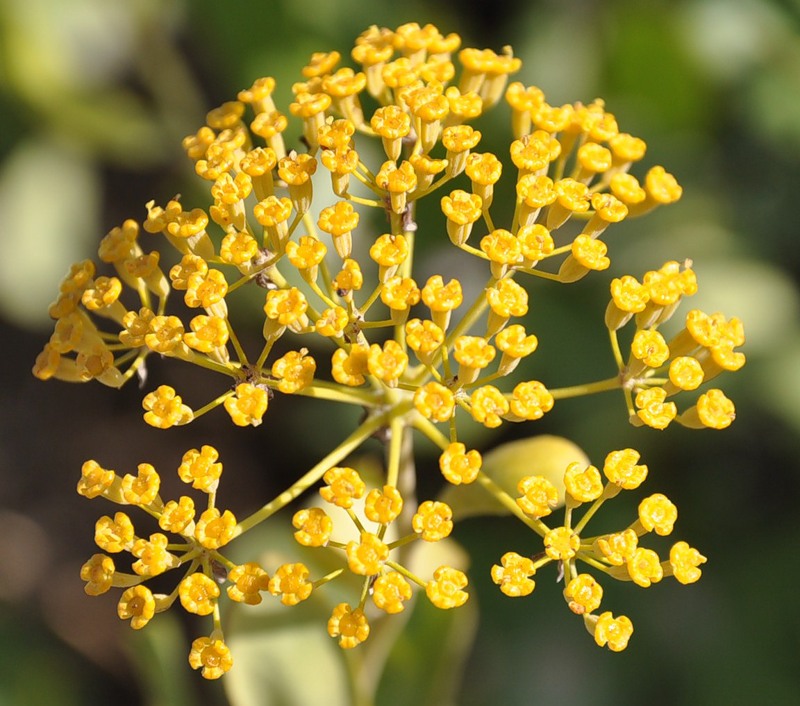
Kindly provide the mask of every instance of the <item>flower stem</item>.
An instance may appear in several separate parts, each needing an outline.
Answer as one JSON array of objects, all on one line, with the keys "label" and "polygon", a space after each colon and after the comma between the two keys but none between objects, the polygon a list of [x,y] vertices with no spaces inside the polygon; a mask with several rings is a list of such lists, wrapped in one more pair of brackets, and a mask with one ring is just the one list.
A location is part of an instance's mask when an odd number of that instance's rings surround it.
[{"label": "flower stem", "polygon": [[327,470],[343,459],[379,429],[391,421],[393,416],[399,416],[409,410],[410,404],[402,405],[382,414],[370,417],[363,423],[346,439],[314,466],[304,475],[285,491],[269,502],[237,525],[234,531],[234,537],[238,536],[267,519],[287,505],[320,479]]},{"label": "flower stem", "polygon": [[591,383],[587,383],[568,387],[552,389],[550,391],[554,399],[563,399],[587,395],[622,388],[622,384],[619,375],[611,378]]}]

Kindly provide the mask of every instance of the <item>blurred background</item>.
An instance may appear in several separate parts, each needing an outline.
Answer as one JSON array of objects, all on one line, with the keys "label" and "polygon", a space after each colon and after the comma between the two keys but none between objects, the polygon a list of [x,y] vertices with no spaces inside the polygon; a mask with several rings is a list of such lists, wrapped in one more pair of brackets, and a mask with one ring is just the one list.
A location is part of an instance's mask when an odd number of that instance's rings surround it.
[{"label": "blurred background", "polygon": [[[654,269],[670,259],[693,259],[701,290],[687,305],[745,320],[747,367],[720,382],[737,407],[737,422],[725,432],[629,428],[620,394],[563,402],[534,426],[505,424],[498,436],[475,435],[481,449],[521,435],[543,432],[569,436],[599,464],[610,449],[635,446],[652,469],[645,492],[665,492],[680,508],[676,533],[709,556],[701,582],[686,588],[668,580],[647,590],[605,582],[608,609],[631,616],[637,632],[622,655],[598,649],[560,598],[561,587],[543,573],[531,598],[508,600],[488,579],[488,567],[510,548],[522,551],[531,537],[520,523],[501,518],[466,519],[454,536],[471,553],[473,602],[479,607],[476,641],[468,654],[457,702],[466,706],[485,704],[800,703],[800,610],[797,603],[800,481],[800,352],[797,203],[800,186],[800,2],[796,0],[495,0],[469,12],[453,0],[368,3],[361,0],[118,0],[0,0],[0,325],[3,361],[0,376],[0,706],[225,704],[222,685],[205,683],[185,664],[190,638],[207,630],[197,622],[184,633],[173,617],[161,616],[141,636],[116,617],[116,592],[92,599],[84,595],[78,568],[93,552],[93,522],[112,508],[74,494],[81,463],[90,457],[123,473],[148,460],[169,477],[187,448],[214,442],[226,466],[223,501],[240,516],[253,510],[341,439],[358,415],[297,399],[294,411],[268,417],[263,427],[221,434],[219,413],[182,429],[159,433],[141,423],[140,389],[38,382],[29,371],[52,328],[45,311],[71,262],[94,256],[100,237],[127,217],[144,218],[144,203],[199,189],[179,141],[202,124],[206,112],[265,74],[277,77],[279,108],[287,106],[291,86],[312,52],[337,49],[347,58],[354,38],[370,24],[435,23],[443,33],[459,32],[464,45],[496,49],[510,43],[525,65],[515,79],[540,86],[552,104],[603,98],[623,129],[648,141],[647,164],[664,164],[685,187],[679,204],[613,228],[608,238],[613,268],[574,287],[537,286],[532,293],[530,327],[542,342],[532,361],[533,375],[553,387],[608,377],[614,368],[602,322],[610,277]],[[483,148],[506,153],[509,111],[502,105],[482,124]],[[197,385],[192,370],[154,363],[147,388],[167,379],[179,390]],[[432,450],[423,447],[419,462],[428,495],[440,487]],[[448,252],[435,242],[423,254],[422,268],[434,272]],[[627,524],[638,498],[619,508],[619,524]]]}]

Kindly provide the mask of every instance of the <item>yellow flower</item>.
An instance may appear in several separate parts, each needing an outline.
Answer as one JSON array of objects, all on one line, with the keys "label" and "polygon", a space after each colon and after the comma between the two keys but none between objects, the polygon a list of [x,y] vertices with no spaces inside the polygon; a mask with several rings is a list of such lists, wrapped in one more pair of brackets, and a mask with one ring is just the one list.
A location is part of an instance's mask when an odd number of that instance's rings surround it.
[{"label": "yellow flower", "polygon": [[639,520],[644,529],[649,532],[653,531],[662,536],[669,535],[672,531],[675,522],[677,518],[677,508],[665,495],[658,493],[650,496],[641,501],[638,508]]},{"label": "yellow flower", "polygon": [[152,593],[146,586],[138,585],[129,588],[123,593],[119,601],[117,610],[120,619],[129,620],[132,628],[137,630],[143,628],[155,614],[156,603]]},{"label": "yellow flower", "polygon": [[303,293],[295,287],[270,291],[266,294],[266,302],[264,306],[264,311],[268,318],[281,326],[296,328],[304,328],[307,324],[307,318],[305,313],[308,307],[308,303]]},{"label": "yellow flower", "polygon": [[441,199],[441,208],[447,219],[447,230],[450,240],[457,245],[461,245],[466,242],[471,232],[473,224],[479,220],[482,214],[483,200],[476,194],[470,194],[462,190],[458,189]]},{"label": "yellow flower", "polygon": [[440,541],[450,535],[453,529],[452,512],[451,508],[445,503],[437,501],[424,501],[419,507],[412,519],[412,529],[424,540],[430,542]]},{"label": "yellow flower", "polygon": [[394,213],[399,214],[405,210],[407,202],[407,195],[417,187],[417,179],[416,174],[410,162],[403,160],[399,166],[394,161],[390,160],[383,163],[375,178],[376,185],[387,192],[390,198],[391,208]]},{"label": "yellow flower", "polygon": [[466,575],[457,569],[441,565],[433,574],[433,579],[426,584],[426,594],[433,605],[442,609],[449,609],[462,606],[467,600],[469,596],[463,589],[467,586],[468,582]]},{"label": "yellow flower", "polygon": [[629,448],[610,452],[606,457],[603,468],[603,472],[609,481],[623,489],[629,490],[637,488],[646,478],[649,468],[644,464],[637,464],[641,455],[633,449]]},{"label": "yellow flower", "polygon": [[440,470],[447,481],[455,485],[473,483],[481,469],[482,459],[480,453],[475,450],[467,451],[465,445],[459,442],[452,442],[443,452],[440,456],[439,462]]},{"label": "yellow flower", "polygon": [[501,425],[503,416],[510,410],[509,402],[499,389],[491,385],[484,385],[474,390],[470,397],[470,411],[474,420],[489,428],[495,428]]},{"label": "yellow flower", "polygon": [[122,512],[116,512],[114,518],[105,515],[97,521],[95,527],[95,542],[99,548],[111,553],[118,553],[132,548],[135,535],[133,525],[128,515]]},{"label": "yellow flower", "polygon": [[311,236],[302,236],[298,242],[290,241],[286,244],[286,255],[292,265],[305,274],[309,281],[315,281],[318,267],[323,260],[327,251],[327,248],[324,243]]},{"label": "yellow flower", "polygon": [[[90,311],[101,313],[106,309],[110,310],[115,304],[119,304],[118,300],[122,291],[122,283],[117,277],[98,277],[88,288],[84,290],[81,299],[82,304]],[[122,313],[124,316],[125,311],[123,306]]]},{"label": "yellow flower", "polygon": [[610,259],[606,256],[607,246],[603,241],[581,234],[576,237],[572,244],[571,254],[562,264],[559,270],[559,279],[563,282],[568,283],[576,281],[586,275],[590,270],[601,271],[607,269],[610,265]]},{"label": "yellow flower", "polygon": [[333,523],[330,517],[320,508],[315,507],[300,510],[293,515],[292,524],[297,530],[293,535],[300,545],[317,547],[326,545],[333,530]]},{"label": "yellow flower", "polygon": [[370,346],[367,358],[367,366],[370,374],[381,380],[391,387],[395,387],[408,364],[408,356],[396,341],[389,339],[382,346],[376,343]]},{"label": "yellow flower", "polygon": [[[608,646],[610,650],[617,652],[624,650],[627,646],[629,640],[633,632],[633,626],[630,620],[625,616],[620,616],[615,619],[610,611],[606,611],[599,616],[590,616],[596,619],[589,631],[593,634],[596,644],[601,647]],[[587,624],[587,628],[591,626],[591,621]]]},{"label": "yellow flower", "polygon": [[621,532],[611,534],[600,537],[595,541],[595,546],[602,556],[611,564],[615,566],[622,566],[632,556],[638,546],[638,537],[635,531],[629,528]]},{"label": "yellow flower", "polygon": [[646,190],[649,197],[659,204],[668,204],[679,200],[682,194],[682,189],[675,179],[673,175],[669,174],[662,166],[655,166],[648,171],[646,177]]},{"label": "yellow flower", "polygon": [[411,116],[400,107],[395,105],[388,105],[377,109],[370,120],[371,127],[382,139],[383,147],[389,159],[395,161],[400,157],[402,146],[402,138],[409,134],[411,127]]},{"label": "yellow flower", "polygon": [[150,505],[157,497],[160,486],[160,476],[152,465],[145,463],[138,465],[138,472],[137,477],[127,473],[122,479],[121,484],[123,497],[127,503],[141,506]]},{"label": "yellow flower", "polygon": [[523,512],[537,519],[549,515],[558,504],[558,490],[545,476],[525,476],[518,481],[517,489],[521,496],[516,499],[517,504]]},{"label": "yellow flower", "polygon": [[373,591],[372,595],[373,601],[378,608],[390,614],[395,614],[404,611],[404,602],[410,599],[412,595],[412,590],[410,585],[406,579],[398,572],[391,571],[378,577],[373,584]]},{"label": "yellow flower", "polygon": [[293,394],[299,392],[307,387],[312,383],[316,369],[316,363],[312,357],[307,355],[308,350],[304,348],[299,351],[290,351],[273,363],[271,371],[273,376],[278,380],[278,389],[287,394]]},{"label": "yellow flower", "polygon": [[580,537],[567,527],[558,527],[548,531],[544,537],[544,545],[547,556],[556,561],[566,561],[572,559],[576,554],[580,545]]},{"label": "yellow flower", "polygon": [[115,566],[112,558],[103,554],[94,554],[89,560],[82,565],[80,573],[81,579],[86,582],[84,589],[87,595],[95,596],[100,595],[106,592],[111,588],[115,572]]},{"label": "yellow flower", "polygon": [[[470,150],[474,149],[480,141],[482,134],[471,126],[463,125],[450,125],[442,131],[442,144],[446,150],[448,176],[454,177],[464,171]],[[473,96],[462,96],[456,88],[451,86],[444,93],[449,102],[451,114],[467,117],[472,112],[471,105]]]},{"label": "yellow flower", "polygon": [[491,265],[492,276],[497,279],[504,277],[509,267],[521,263],[522,259],[521,245],[516,237],[508,231],[503,229],[497,229],[482,238],[480,244],[480,248],[487,256]]},{"label": "yellow flower", "polygon": [[505,278],[486,290],[486,297],[492,312],[498,321],[493,325],[491,314],[487,333],[492,334],[499,330],[511,316],[524,316],[528,310],[528,295],[526,290],[515,281]]},{"label": "yellow flower", "polygon": [[406,341],[408,345],[415,353],[421,362],[431,361],[433,352],[438,350],[444,341],[444,333],[440,327],[432,321],[428,320],[421,320],[415,318],[408,321],[405,326],[406,337]]},{"label": "yellow flower", "polygon": [[237,602],[243,602],[249,605],[259,605],[262,600],[261,591],[268,591],[269,581],[269,576],[260,565],[254,562],[249,562],[233,567],[228,573],[228,580],[234,584],[227,588],[227,596]]},{"label": "yellow flower", "polygon": [[178,586],[178,591],[181,604],[188,612],[199,615],[209,615],[214,611],[215,605],[220,593],[219,587],[215,581],[202,573],[197,572],[191,574],[183,579]]},{"label": "yellow flower", "polygon": [[364,384],[365,380],[365,376],[369,371],[368,363],[369,349],[364,346],[353,346],[349,353],[345,350],[340,348],[335,351],[332,357],[332,375],[335,381],[341,384],[355,387]]},{"label": "yellow flower", "polygon": [[335,206],[325,208],[321,211],[318,221],[320,229],[332,235],[337,253],[343,260],[349,258],[352,246],[351,233],[359,224],[359,215],[348,201],[338,201]]},{"label": "yellow flower", "polygon": [[338,305],[324,310],[321,314],[320,318],[315,322],[315,328],[316,332],[323,336],[336,338],[342,336],[349,322],[349,316],[346,310]]},{"label": "yellow flower", "polygon": [[509,597],[517,597],[529,595],[535,589],[535,581],[529,578],[536,572],[533,561],[529,558],[521,556],[515,552],[508,552],[501,557],[501,565],[494,565],[491,570],[491,577],[495,584],[499,585],[502,592]]},{"label": "yellow flower", "polygon": [[663,576],[663,570],[658,555],[652,550],[641,547],[637,547],[632,556],[627,559],[627,569],[631,579],[638,585],[644,588],[648,587],[653,583],[659,582]]},{"label": "yellow flower", "polygon": [[380,296],[384,304],[392,310],[393,320],[397,312],[407,313],[410,308],[420,301],[420,291],[415,281],[411,278],[397,276],[393,276],[386,280],[383,285]]},{"label": "yellow flower", "polygon": [[459,383],[468,384],[476,379],[479,371],[485,368],[493,361],[497,351],[484,337],[463,335],[456,338],[453,343],[453,356],[459,364]]},{"label": "yellow flower", "polygon": [[278,161],[278,175],[288,186],[290,199],[295,210],[299,213],[305,213],[309,209],[312,199],[312,182],[311,178],[317,169],[317,161],[312,155],[303,153],[298,154],[293,152]]},{"label": "yellow flower", "polygon": [[132,568],[139,576],[150,577],[155,576],[179,565],[180,561],[167,551],[168,538],[160,533],[154,533],[146,540],[141,538],[134,541],[131,553],[137,557],[137,561],[133,563]]},{"label": "yellow flower", "polygon": [[532,225],[525,225],[520,228],[517,233],[517,237],[523,258],[523,265],[526,267],[535,267],[540,260],[552,254],[555,248],[555,244],[549,231],[542,224],[534,224]]},{"label": "yellow flower", "polygon": [[512,392],[510,403],[510,411],[513,416],[507,417],[513,421],[524,420],[537,420],[554,407],[554,398],[540,381],[528,381],[517,384]]},{"label": "yellow flower", "polygon": [[462,304],[463,298],[461,283],[457,279],[452,279],[445,285],[441,275],[433,275],[427,281],[421,292],[421,299],[431,311],[434,322],[443,330],[447,328],[450,313]]},{"label": "yellow flower", "polygon": [[698,550],[691,547],[684,541],[679,541],[671,548],[669,558],[669,563],[673,574],[678,581],[683,584],[695,583],[700,577],[702,573],[699,566],[707,561],[707,558],[700,554]]},{"label": "yellow flower", "polygon": [[366,486],[357,471],[348,467],[333,467],[324,473],[323,480],[327,485],[320,489],[320,494],[326,501],[346,509],[352,507],[353,501],[362,497],[366,491]]},{"label": "yellow flower", "polygon": [[384,561],[388,558],[389,548],[377,535],[362,531],[359,541],[352,541],[347,544],[346,550],[348,565],[352,572],[360,575],[367,576],[379,573]]},{"label": "yellow flower", "polygon": [[258,243],[250,234],[245,231],[238,231],[233,233],[228,233],[223,239],[220,248],[220,258],[224,262],[238,266],[249,265],[255,258],[258,253]]},{"label": "yellow flower", "polygon": [[617,330],[626,324],[635,313],[643,312],[650,298],[650,290],[631,275],[624,275],[623,277],[613,279],[610,286],[611,300],[607,308],[605,317],[606,325],[610,330]]},{"label": "yellow flower", "polygon": [[600,605],[603,594],[603,589],[591,575],[587,574],[579,574],[568,583],[564,591],[564,595],[572,612],[581,615],[593,613]]},{"label": "yellow flower", "polygon": [[266,237],[271,247],[279,252],[283,250],[288,236],[288,223],[292,210],[292,203],[290,199],[273,195],[269,195],[253,207],[253,214],[258,223],[264,227]]},{"label": "yellow flower", "polygon": [[313,590],[312,582],[308,581],[309,569],[302,563],[280,565],[269,581],[268,589],[272,595],[281,596],[281,602],[287,606],[293,606],[307,599]]},{"label": "yellow flower", "polygon": [[664,430],[677,415],[677,409],[674,403],[665,401],[667,394],[665,388],[653,387],[638,392],[634,401],[637,408],[636,416],[632,420],[639,420],[652,428]]},{"label": "yellow flower", "polygon": [[643,202],[647,198],[647,193],[641,186],[638,180],[631,174],[618,172],[612,176],[609,185],[611,192],[624,203],[630,207],[634,206]]},{"label": "yellow flower", "polygon": [[598,469],[593,465],[585,466],[580,463],[574,462],[569,464],[564,475],[564,481],[568,498],[577,503],[591,502],[599,498],[603,491],[602,478]]},{"label": "yellow flower", "polygon": [[[549,210],[545,224],[548,229],[552,230],[559,227],[575,213],[584,213],[589,210],[590,204],[589,190],[585,183],[577,181],[571,178],[565,178],[554,182],[554,189],[557,197],[553,205]],[[576,255],[574,243],[573,244],[573,255]]]},{"label": "yellow flower", "polygon": [[561,152],[561,144],[546,131],[538,130],[512,142],[510,146],[511,159],[520,171],[520,176],[532,172],[546,171],[550,163],[558,158]]},{"label": "yellow flower", "polygon": [[207,549],[218,549],[226,544],[233,538],[236,525],[236,517],[228,510],[222,512],[217,508],[211,508],[204,511],[197,522],[194,534],[196,540]]},{"label": "yellow flower", "polygon": [[178,501],[172,500],[166,503],[158,520],[160,528],[166,531],[177,533],[183,533],[194,519],[195,513],[195,508],[194,501],[189,496],[182,496]]},{"label": "yellow flower", "polygon": [[217,679],[230,670],[233,664],[233,658],[229,649],[222,640],[211,637],[200,637],[193,641],[189,657],[189,664],[195,670],[200,669],[203,677],[207,679]]},{"label": "yellow flower", "polygon": [[[523,325],[515,324],[506,328],[498,333],[495,339],[495,346],[503,353],[505,358],[512,360],[518,360],[531,354],[535,351],[538,346],[538,339],[534,334],[528,335]],[[501,360],[500,368],[504,374],[511,371],[507,369],[512,363],[506,362],[505,366]]]},{"label": "yellow flower", "polygon": [[472,190],[481,200],[483,210],[488,209],[492,203],[494,192],[493,185],[499,181],[502,171],[502,163],[493,153],[472,153],[468,156],[465,171],[472,183]]},{"label": "yellow flower", "polygon": [[677,388],[681,390],[694,390],[702,384],[704,377],[702,366],[696,358],[688,356],[682,356],[672,359],[669,368],[669,378],[671,383]]},{"label": "yellow flower", "polygon": [[146,423],[157,428],[166,429],[176,425],[182,425],[191,422],[193,418],[193,412],[187,405],[182,404],[182,399],[171,386],[162,385],[144,397],[142,405],[145,410],[144,419]]},{"label": "yellow flower", "polygon": [[[553,181],[548,175],[528,173],[521,176],[518,180],[516,186],[516,193],[521,201],[520,214],[520,221],[524,227],[532,226],[543,208],[549,206],[555,202],[558,195]],[[549,228],[542,226],[549,233]]]},{"label": "yellow flower", "polygon": [[209,493],[216,491],[223,468],[222,462],[218,462],[219,453],[213,446],[203,445],[201,450],[191,449],[184,454],[181,465],[178,470],[178,475],[184,483],[192,483],[193,488]]},{"label": "yellow flower", "polygon": [[332,282],[333,286],[340,294],[340,296],[345,296],[347,292],[360,290],[363,285],[363,276],[358,261],[351,259],[346,259],[342,265],[342,269],[337,275]]},{"label": "yellow flower", "polygon": [[140,255],[142,251],[137,241],[139,232],[139,225],[134,219],[126,219],[121,226],[111,229],[101,241],[98,250],[98,255],[101,261],[108,263],[118,263]]},{"label": "yellow flower", "polygon": [[435,381],[431,381],[420,387],[415,391],[413,400],[416,410],[426,418],[439,422],[446,422],[452,417],[455,406],[455,399],[451,390],[443,385]]},{"label": "yellow flower", "polygon": [[376,262],[380,268],[378,272],[378,280],[385,283],[393,277],[398,268],[408,256],[409,250],[408,242],[401,233],[394,234],[385,233],[376,239],[369,249],[369,256]]},{"label": "yellow flower", "polygon": [[269,402],[269,392],[264,387],[247,383],[236,384],[235,395],[225,398],[224,406],[234,424],[241,427],[248,426],[257,426],[261,424]]},{"label": "yellow flower", "polygon": [[150,330],[150,325],[155,315],[153,311],[146,307],[142,307],[138,312],[130,311],[123,317],[122,324],[125,328],[119,334],[120,342],[127,347],[134,348],[145,345],[145,338]]},{"label": "yellow flower", "polygon": [[190,321],[191,332],[183,334],[183,341],[192,349],[203,353],[219,352],[227,344],[229,336],[229,330],[225,319],[215,316],[198,315]]},{"label": "yellow flower", "polygon": [[382,490],[376,489],[371,490],[367,495],[365,499],[364,514],[371,521],[383,524],[387,524],[395,520],[399,515],[403,506],[403,499],[399,492],[395,487],[388,485],[384,485]]},{"label": "yellow flower", "polygon": [[81,478],[78,483],[77,490],[79,494],[91,499],[101,495],[110,488],[116,477],[115,471],[105,469],[92,459],[83,464],[81,472]]},{"label": "yellow flower", "polygon": [[735,405],[721,390],[713,389],[708,391],[699,397],[695,406],[683,413],[677,420],[686,427],[722,429],[727,428],[735,418]]},{"label": "yellow flower", "polygon": [[578,174],[578,180],[589,180],[594,174],[601,173],[609,169],[612,164],[612,154],[609,149],[599,144],[592,142],[586,142],[577,151],[576,155],[580,170]]},{"label": "yellow flower", "polygon": [[631,344],[631,352],[634,358],[640,361],[645,365],[652,368],[657,368],[663,364],[669,358],[670,352],[666,342],[663,337],[658,331],[650,330],[639,330],[636,333]]},{"label": "yellow flower", "polygon": [[327,625],[328,632],[331,637],[339,637],[339,645],[344,649],[351,649],[365,641],[369,636],[370,628],[366,617],[361,609],[352,609],[348,603],[341,603],[335,607]]}]

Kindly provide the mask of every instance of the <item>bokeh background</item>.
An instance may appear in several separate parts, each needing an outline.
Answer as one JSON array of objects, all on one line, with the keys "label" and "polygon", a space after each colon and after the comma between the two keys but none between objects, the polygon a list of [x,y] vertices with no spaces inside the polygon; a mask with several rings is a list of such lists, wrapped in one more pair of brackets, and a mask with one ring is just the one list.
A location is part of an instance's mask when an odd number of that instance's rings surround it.
[{"label": "bokeh background", "polygon": [[[480,614],[457,698],[457,704],[783,704],[800,703],[800,610],[797,603],[800,481],[800,367],[798,201],[800,186],[800,2],[796,0],[495,0],[470,10],[455,0],[406,0],[400,4],[350,0],[119,0],[0,0],[0,325],[3,363],[0,370],[0,705],[4,706],[225,704],[222,686],[201,681],[185,664],[189,632],[165,615],[150,638],[133,633],[115,615],[115,596],[85,597],[77,573],[93,550],[93,522],[108,510],[73,493],[81,463],[91,456],[124,473],[145,459],[164,469],[176,466],[184,450],[213,439],[226,464],[225,501],[240,514],[255,509],[267,493],[317,460],[355,419],[334,408],[303,404],[256,429],[232,433],[216,415],[170,433],[142,428],[139,390],[36,382],[29,370],[51,329],[45,310],[70,262],[92,256],[102,235],[127,217],[144,218],[144,202],[197,193],[180,140],[203,123],[206,112],[265,74],[276,76],[283,104],[311,52],[336,49],[346,56],[354,38],[371,23],[393,27],[410,20],[461,33],[466,47],[512,47],[525,66],[515,78],[540,86],[552,104],[603,97],[624,130],[647,139],[647,164],[663,163],[685,186],[680,204],[612,229],[612,269],[572,287],[537,287],[532,296],[531,327],[543,343],[534,357],[535,375],[553,387],[606,377],[614,367],[601,324],[610,276],[656,268],[669,259],[693,258],[701,289],[690,305],[743,318],[748,335],[746,368],[721,383],[738,408],[736,424],[726,432],[630,429],[618,394],[561,403],[535,426],[505,425],[499,436],[475,438],[482,447],[534,432],[558,433],[577,441],[597,463],[612,448],[635,445],[652,468],[647,490],[666,492],[681,509],[676,533],[709,556],[702,581],[688,589],[668,580],[648,590],[606,582],[608,607],[631,616],[637,629],[628,650],[620,655],[597,649],[560,597],[560,586],[542,575],[531,598],[507,600],[489,580],[486,569],[506,550],[531,540],[520,524],[500,517],[466,520],[455,535],[473,556],[472,592]],[[483,125],[484,147],[504,151],[509,114],[503,106]],[[179,389],[202,384],[180,366],[155,364],[148,385],[168,379]],[[441,265],[447,251],[433,243],[424,254],[429,270]],[[426,490],[436,492],[439,477],[432,471],[422,479]],[[435,469],[423,452],[420,465]]]}]

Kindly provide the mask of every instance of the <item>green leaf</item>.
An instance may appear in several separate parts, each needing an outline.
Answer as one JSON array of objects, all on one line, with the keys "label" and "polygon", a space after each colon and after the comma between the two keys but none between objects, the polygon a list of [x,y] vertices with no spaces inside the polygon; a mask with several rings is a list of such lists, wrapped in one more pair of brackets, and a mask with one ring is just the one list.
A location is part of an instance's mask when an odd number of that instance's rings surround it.
[{"label": "green leaf", "polygon": [[375,702],[383,706],[449,706],[456,703],[457,690],[462,678],[462,673],[475,636],[477,625],[477,605],[473,594],[462,607],[446,610],[435,608],[421,591],[414,599],[413,613],[398,638],[388,660]]},{"label": "green leaf", "polygon": [[231,636],[227,639],[235,660],[233,668],[224,678],[227,695],[232,706],[306,706],[310,704],[324,704],[328,706],[347,706],[351,701],[343,652],[336,642],[327,635],[326,624],[330,611],[327,601],[316,599],[313,594],[306,602],[289,608],[269,598],[256,608],[244,605],[232,608],[227,624]]},{"label": "green leaf", "polygon": [[145,693],[145,703],[149,706],[188,706],[192,703],[191,670],[188,664],[189,643],[179,621],[173,613],[164,613],[159,615],[142,630],[132,631],[128,634],[128,643],[132,649],[133,656],[141,678],[140,685]]}]

